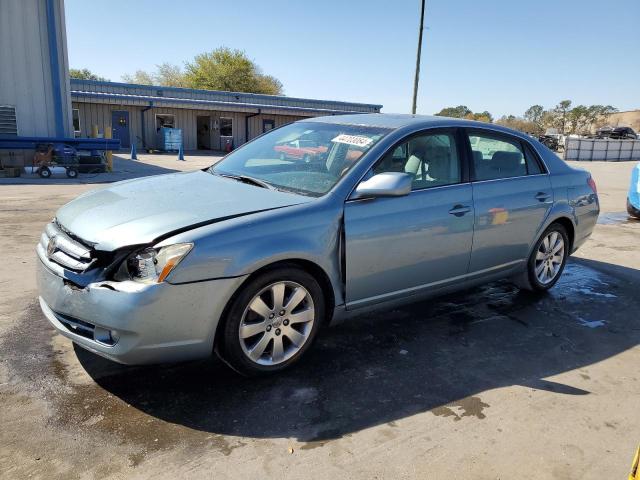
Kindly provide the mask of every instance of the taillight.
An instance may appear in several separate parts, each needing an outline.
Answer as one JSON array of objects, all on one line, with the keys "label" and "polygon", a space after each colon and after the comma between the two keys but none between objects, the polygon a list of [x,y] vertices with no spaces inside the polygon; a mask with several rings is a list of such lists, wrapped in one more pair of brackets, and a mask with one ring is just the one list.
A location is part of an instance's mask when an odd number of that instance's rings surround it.
[{"label": "taillight", "polygon": [[597,194],[597,187],[595,182],[591,176],[590,176],[587,181],[587,183],[593,191],[593,192]]}]

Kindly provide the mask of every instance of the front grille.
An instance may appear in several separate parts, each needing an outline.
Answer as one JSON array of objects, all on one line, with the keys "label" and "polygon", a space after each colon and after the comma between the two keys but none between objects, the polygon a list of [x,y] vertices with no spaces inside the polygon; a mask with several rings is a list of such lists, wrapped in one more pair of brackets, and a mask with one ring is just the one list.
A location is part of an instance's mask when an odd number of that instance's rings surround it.
[{"label": "front grille", "polygon": [[41,236],[40,243],[49,260],[67,269],[77,272],[84,272],[93,264],[95,260],[92,256],[92,249],[77,240],[72,238],[59,227],[55,222],[51,222],[47,226]]}]

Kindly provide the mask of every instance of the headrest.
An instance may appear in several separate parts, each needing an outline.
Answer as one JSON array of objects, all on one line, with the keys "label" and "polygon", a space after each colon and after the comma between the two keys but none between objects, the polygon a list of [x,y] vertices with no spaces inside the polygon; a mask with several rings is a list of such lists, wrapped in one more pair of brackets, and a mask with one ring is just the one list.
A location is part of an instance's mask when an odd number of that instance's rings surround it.
[{"label": "headrest", "polygon": [[515,170],[519,169],[523,158],[521,152],[514,152],[498,151],[493,154],[491,162],[493,168],[504,170]]}]

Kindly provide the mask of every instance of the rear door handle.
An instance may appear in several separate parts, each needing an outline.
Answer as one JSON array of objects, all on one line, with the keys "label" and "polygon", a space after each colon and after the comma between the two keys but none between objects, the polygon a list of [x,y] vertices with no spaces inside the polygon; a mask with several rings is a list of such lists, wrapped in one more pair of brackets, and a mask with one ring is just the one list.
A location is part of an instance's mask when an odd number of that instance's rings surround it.
[{"label": "rear door handle", "polygon": [[460,204],[454,206],[450,211],[449,209],[449,214],[456,215],[454,216],[460,217],[466,214],[467,213],[471,210],[469,206],[465,206]]},{"label": "rear door handle", "polygon": [[551,196],[547,193],[545,192],[538,192],[535,196],[535,198],[541,202],[543,202],[549,199],[550,197]]}]

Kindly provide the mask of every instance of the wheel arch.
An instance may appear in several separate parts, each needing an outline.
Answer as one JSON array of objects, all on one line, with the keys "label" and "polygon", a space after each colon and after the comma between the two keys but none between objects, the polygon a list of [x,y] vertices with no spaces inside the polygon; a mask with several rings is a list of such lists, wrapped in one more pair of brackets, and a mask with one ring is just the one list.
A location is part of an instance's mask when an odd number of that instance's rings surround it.
[{"label": "wheel arch", "polygon": [[262,266],[250,274],[237,288],[228,300],[226,304],[216,328],[214,339],[214,348],[216,348],[221,336],[219,333],[223,329],[228,312],[237,296],[246,285],[256,277],[264,272],[280,268],[292,267],[302,270],[311,275],[318,281],[324,296],[325,304],[325,317],[322,321],[322,325],[325,326],[329,324],[335,307],[335,296],[332,283],[328,274],[321,266],[307,259],[297,258],[291,258],[272,262]]},{"label": "wheel arch", "polygon": [[575,237],[575,226],[573,222],[569,217],[565,216],[560,216],[550,221],[545,230],[550,224],[557,223],[563,226],[565,229],[569,238],[570,247],[568,252],[573,253],[573,248]]}]

